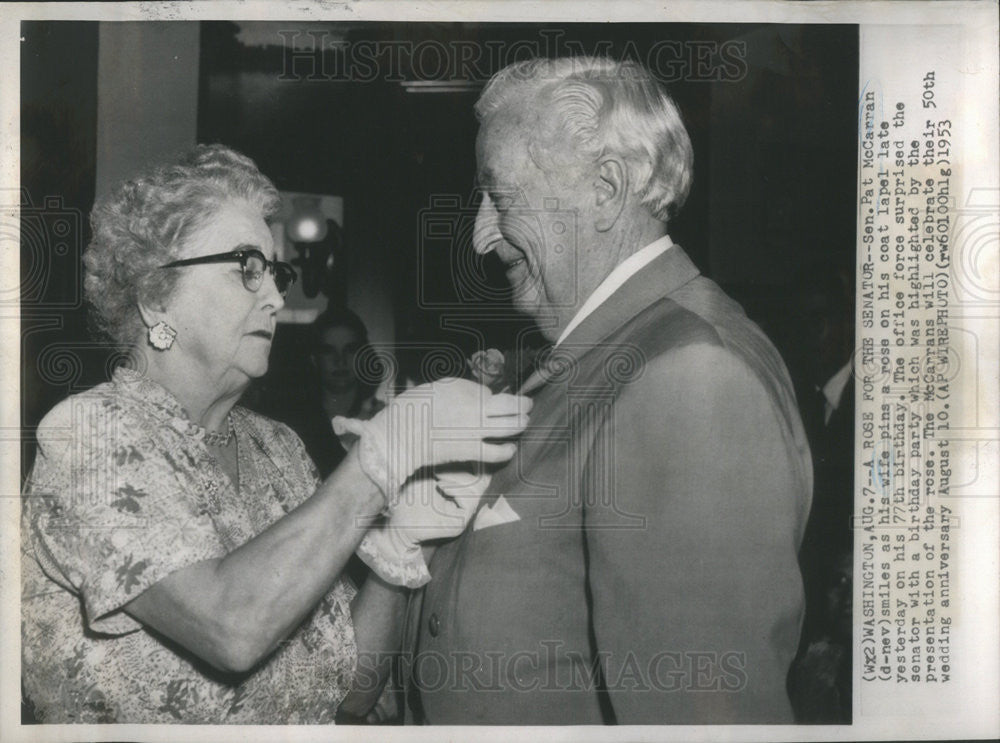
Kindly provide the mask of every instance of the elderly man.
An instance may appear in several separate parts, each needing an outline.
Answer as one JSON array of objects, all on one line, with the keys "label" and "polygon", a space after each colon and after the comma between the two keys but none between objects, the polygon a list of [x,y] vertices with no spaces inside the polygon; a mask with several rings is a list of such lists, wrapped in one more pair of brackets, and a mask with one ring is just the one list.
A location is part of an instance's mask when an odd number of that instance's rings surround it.
[{"label": "elderly man", "polygon": [[777,723],[793,721],[784,681],[797,645],[803,611],[802,585],[796,557],[809,507],[812,475],[809,454],[786,369],[772,345],[734,302],[700,273],[667,233],[667,219],[684,200],[691,180],[692,148],[674,103],[639,65],[586,57],[516,63],[497,74],[478,100],[478,176],[484,193],[473,241],[478,252],[496,251],[515,290],[517,306],[533,316],[556,348],[524,388],[534,399],[532,418],[514,461],[496,473],[475,522],[460,538],[438,549],[429,568],[434,579],[411,609],[408,716],[432,724],[576,724]]}]

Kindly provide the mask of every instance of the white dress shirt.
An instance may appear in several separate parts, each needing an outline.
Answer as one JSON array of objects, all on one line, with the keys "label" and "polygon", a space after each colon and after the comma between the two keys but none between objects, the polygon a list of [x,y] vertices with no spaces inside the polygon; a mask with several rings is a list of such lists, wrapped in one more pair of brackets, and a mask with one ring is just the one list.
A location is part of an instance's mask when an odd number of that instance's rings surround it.
[{"label": "white dress shirt", "polygon": [[587,299],[561,333],[555,344],[557,346],[588,316],[604,302],[631,277],[657,257],[665,252],[674,244],[668,235],[664,235],[633,254],[616,266],[598,286]]},{"label": "white dress shirt", "polygon": [[834,411],[838,409],[845,389],[853,369],[853,357],[828,380],[821,390],[825,400],[825,418],[824,423],[829,424],[830,419]]}]

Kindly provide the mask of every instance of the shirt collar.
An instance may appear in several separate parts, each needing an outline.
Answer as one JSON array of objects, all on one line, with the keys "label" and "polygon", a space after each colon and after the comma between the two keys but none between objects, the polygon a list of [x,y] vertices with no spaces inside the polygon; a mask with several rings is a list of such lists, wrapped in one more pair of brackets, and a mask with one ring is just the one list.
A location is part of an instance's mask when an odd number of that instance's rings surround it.
[{"label": "shirt collar", "polygon": [[617,265],[590,295],[561,333],[555,344],[558,347],[580,323],[610,297],[630,278],[656,258],[673,246],[673,242],[668,235],[664,235],[633,254]]},{"label": "shirt collar", "polygon": [[832,410],[836,410],[839,406],[845,389],[853,368],[853,357],[825,383],[822,389],[826,402]]}]

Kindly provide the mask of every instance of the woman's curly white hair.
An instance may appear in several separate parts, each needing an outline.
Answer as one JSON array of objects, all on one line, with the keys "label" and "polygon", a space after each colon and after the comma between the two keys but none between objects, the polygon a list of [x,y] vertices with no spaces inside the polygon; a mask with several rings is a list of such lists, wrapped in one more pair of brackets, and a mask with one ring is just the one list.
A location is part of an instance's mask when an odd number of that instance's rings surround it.
[{"label": "woman's curly white hair", "polygon": [[264,219],[272,217],[280,207],[280,197],[272,182],[262,174],[251,159],[222,145],[198,145],[173,162],[155,167],[117,185],[109,195],[96,203],[91,215],[92,239],[83,257],[85,295],[91,310],[90,318],[95,331],[117,344],[128,347],[137,342],[144,330],[137,306],[141,302],[154,305],[164,303],[176,285],[177,272],[157,269],[179,256],[187,239],[209,221],[218,210],[227,203],[243,201],[258,209]]}]

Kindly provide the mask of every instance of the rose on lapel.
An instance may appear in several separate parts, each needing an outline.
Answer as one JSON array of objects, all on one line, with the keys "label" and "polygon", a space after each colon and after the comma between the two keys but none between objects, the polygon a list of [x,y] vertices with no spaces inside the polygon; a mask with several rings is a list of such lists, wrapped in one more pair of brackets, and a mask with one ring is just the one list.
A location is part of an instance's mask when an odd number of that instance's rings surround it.
[{"label": "rose on lapel", "polygon": [[506,360],[503,353],[493,347],[489,349],[477,351],[467,361],[472,377],[481,384],[491,389],[494,393],[503,391],[507,385],[503,385]]}]

